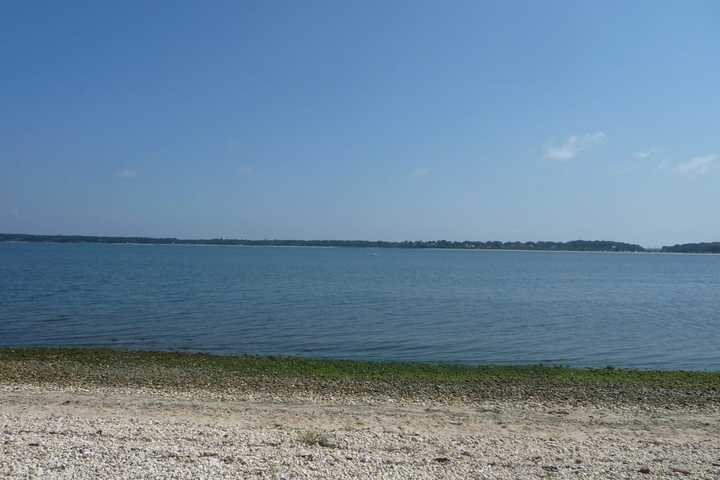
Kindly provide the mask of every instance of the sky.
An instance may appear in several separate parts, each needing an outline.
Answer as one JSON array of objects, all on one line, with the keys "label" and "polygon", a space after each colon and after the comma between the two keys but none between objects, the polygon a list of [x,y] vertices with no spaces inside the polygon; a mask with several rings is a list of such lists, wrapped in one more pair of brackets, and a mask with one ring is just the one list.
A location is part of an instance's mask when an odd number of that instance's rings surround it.
[{"label": "sky", "polygon": [[0,233],[172,236],[186,238],[449,240],[554,240],[595,239],[626,241],[651,246],[720,239],[720,3],[713,1],[497,1],[347,0],[48,2],[7,0],[0,4]]}]

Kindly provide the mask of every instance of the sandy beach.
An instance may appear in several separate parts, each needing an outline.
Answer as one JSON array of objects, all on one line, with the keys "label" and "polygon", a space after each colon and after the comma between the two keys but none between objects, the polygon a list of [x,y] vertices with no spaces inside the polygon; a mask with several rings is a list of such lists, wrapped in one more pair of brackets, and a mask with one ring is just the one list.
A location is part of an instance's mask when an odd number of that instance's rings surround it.
[{"label": "sandy beach", "polygon": [[382,394],[382,389],[324,390],[286,381],[283,388],[261,388],[259,382],[244,388],[171,388],[167,386],[104,386],[78,377],[76,382],[20,381],[17,372],[29,368],[27,362],[3,361],[0,367],[0,478],[97,479],[173,478],[342,479],[346,478],[401,479],[448,478],[466,479],[569,478],[720,478],[720,403],[711,391],[703,401],[642,402],[636,399],[612,403],[593,397],[567,400],[519,395],[496,399],[435,395]]}]

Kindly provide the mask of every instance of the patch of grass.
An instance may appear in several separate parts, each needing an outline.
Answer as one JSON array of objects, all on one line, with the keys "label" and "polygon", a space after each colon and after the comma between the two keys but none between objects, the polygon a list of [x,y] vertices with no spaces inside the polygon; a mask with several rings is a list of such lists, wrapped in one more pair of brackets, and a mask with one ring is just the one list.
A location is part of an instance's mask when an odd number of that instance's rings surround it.
[{"label": "patch of grass", "polygon": [[320,446],[326,448],[334,448],[335,444],[328,435],[322,432],[316,431],[302,431],[298,436],[298,440],[302,443],[308,446]]}]

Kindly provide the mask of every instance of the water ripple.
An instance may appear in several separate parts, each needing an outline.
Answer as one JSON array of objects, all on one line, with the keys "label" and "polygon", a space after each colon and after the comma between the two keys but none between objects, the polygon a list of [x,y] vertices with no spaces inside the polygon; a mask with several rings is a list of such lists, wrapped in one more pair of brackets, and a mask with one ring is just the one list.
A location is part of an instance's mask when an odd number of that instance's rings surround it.
[{"label": "water ripple", "polygon": [[196,351],[318,356],[325,357],[511,364],[548,363],[585,366],[720,370],[720,257],[669,255],[596,255],[517,252],[451,252],[427,250],[383,250],[381,262],[366,249],[195,248],[182,250],[171,246],[115,248],[103,245],[0,244],[0,345],[72,345]]}]

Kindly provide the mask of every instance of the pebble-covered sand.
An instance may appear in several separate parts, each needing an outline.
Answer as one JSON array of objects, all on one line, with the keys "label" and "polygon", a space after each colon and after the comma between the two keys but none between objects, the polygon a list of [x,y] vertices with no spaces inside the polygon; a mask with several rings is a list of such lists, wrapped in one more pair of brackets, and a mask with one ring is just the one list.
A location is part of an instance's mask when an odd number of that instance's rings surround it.
[{"label": "pebble-covered sand", "polygon": [[461,479],[576,478],[687,478],[720,479],[720,405],[710,403],[698,406],[620,404],[616,406],[509,400],[472,402],[398,401],[392,398],[352,396],[273,395],[247,392],[236,396],[207,391],[175,391],[159,389],[0,384],[0,478],[21,479],[193,479],[252,478],[275,479],[343,479],[347,478],[396,479],[454,478]]}]

